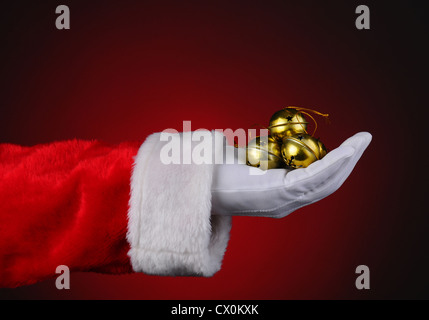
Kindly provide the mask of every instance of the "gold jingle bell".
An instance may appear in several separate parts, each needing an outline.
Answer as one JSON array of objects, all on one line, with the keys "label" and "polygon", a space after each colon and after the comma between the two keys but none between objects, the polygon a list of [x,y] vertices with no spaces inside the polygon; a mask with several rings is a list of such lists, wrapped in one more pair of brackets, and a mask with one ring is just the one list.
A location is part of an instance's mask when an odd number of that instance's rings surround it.
[{"label": "gold jingle bell", "polygon": [[281,141],[287,136],[291,136],[298,133],[306,133],[307,125],[308,123],[302,113],[295,109],[290,107],[288,107],[278,111],[272,115],[269,124],[270,135],[276,139],[276,140]]},{"label": "gold jingle bell", "polygon": [[318,139],[317,139],[319,147],[319,159],[323,158],[327,153],[327,150],[324,144]]},{"label": "gold jingle bell", "polygon": [[283,159],[288,167],[293,168],[305,168],[315,161],[319,160],[325,156],[327,152],[325,147],[322,142],[308,134],[302,133],[288,137],[284,137],[281,148],[281,152]]},{"label": "gold jingle bell", "polygon": [[284,162],[281,155],[281,146],[274,138],[270,136],[260,137],[258,136],[249,142],[246,148],[246,164],[250,166],[257,167],[263,170],[284,167]]}]

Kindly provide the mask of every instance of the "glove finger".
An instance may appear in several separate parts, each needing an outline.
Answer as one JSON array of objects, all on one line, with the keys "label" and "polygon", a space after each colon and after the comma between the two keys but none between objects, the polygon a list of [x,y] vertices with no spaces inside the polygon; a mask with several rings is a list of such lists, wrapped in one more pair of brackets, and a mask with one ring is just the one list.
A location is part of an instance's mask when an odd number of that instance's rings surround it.
[{"label": "glove finger", "polygon": [[[287,205],[276,208],[270,211],[270,216],[277,218],[281,218],[302,207],[321,199],[319,190],[329,185],[329,184],[351,159],[354,153],[354,149],[348,146],[344,146],[336,149],[327,154],[322,160],[317,161],[306,168],[302,169],[297,169],[291,172],[287,173],[284,179],[285,186],[283,191],[283,200]],[[324,197],[335,191],[330,189],[325,190]]]},{"label": "glove finger", "polygon": [[355,150],[355,154],[354,152],[353,159],[354,163],[358,161],[370,143],[372,139],[372,135],[366,132],[360,132],[345,141],[340,147],[345,146],[350,146],[354,148]]},{"label": "glove finger", "polygon": [[333,193],[340,187],[350,174],[366,148],[369,144],[372,136],[369,133],[361,132],[348,139],[337,148],[328,153],[323,159],[311,164],[308,168],[295,170],[287,175],[285,180],[285,184],[289,191],[294,190],[296,196],[305,196],[308,201],[313,202],[321,199]]},{"label": "glove finger", "polygon": [[345,166],[346,162],[350,161],[355,151],[354,147],[344,146],[333,150],[327,154],[324,158],[311,164],[309,167],[301,169],[297,169],[288,173],[285,177],[284,184],[286,188],[289,192],[293,192],[296,197],[312,191],[318,186],[332,179],[341,172],[340,169]]},{"label": "glove finger", "polygon": [[347,146],[354,147],[355,151],[352,157],[342,171],[337,176],[335,188],[337,189],[341,186],[351,173],[354,168],[364,152],[370,143],[372,139],[372,135],[366,132],[360,132],[345,141],[341,146]]},{"label": "glove finger", "polygon": [[351,146],[355,148],[356,149],[361,149],[366,150],[364,149],[368,146],[372,139],[372,135],[370,133],[366,132],[360,132],[344,141],[340,146]]}]

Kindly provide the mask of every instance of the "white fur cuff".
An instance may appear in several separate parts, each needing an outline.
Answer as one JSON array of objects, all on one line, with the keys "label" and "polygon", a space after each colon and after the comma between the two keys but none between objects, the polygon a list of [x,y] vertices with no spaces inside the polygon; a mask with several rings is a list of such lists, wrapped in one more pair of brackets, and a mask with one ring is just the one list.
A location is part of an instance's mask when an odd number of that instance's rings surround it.
[{"label": "white fur cuff", "polygon": [[[211,188],[214,164],[163,164],[160,159],[161,148],[167,143],[160,140],[160,133],[155,133],[148,137],[141,147],[136,157],[131,180],[131,195],[129,205],[127,239],[131,247],[128,254],[134,271],[160,275],[188,275],[211,276],[220,269],[224,253],[228,242],[231,225],[231,217],[211,215]],[[195,142],[184,143],[186,139],[191,139],[189,134],[178,134],[182,142],[182,153],[191,152]],[[212,132],[213,139],[219,139],[219,133]],[[213,152],[218,151],[214,142]]]}]

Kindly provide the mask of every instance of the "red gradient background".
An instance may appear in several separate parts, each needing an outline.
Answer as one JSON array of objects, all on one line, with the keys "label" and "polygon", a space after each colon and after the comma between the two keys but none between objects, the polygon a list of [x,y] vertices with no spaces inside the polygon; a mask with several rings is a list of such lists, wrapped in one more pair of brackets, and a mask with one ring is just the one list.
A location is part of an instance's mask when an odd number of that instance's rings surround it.
[{"label": "red gradient background", "polygon": [[[355,27],[357,1],[130,1],[18,1],[2,2],[0,13],[1,34],[0,141],[27,145],[75,138],[98,139],[113,143],[131,140],[143,140],[148,134],[170,128],[181,130],[183,120],[191,120],[193,129],[247,129],[256,122],[266,124],[273,112],[286,105],[298,105],[330,113],[332,124],[319,121],[318,135],[331,150],[359,130],[373,133],[373,141],[346,183],[333,195],[313,205],[303,208],[280,220],[240,217],[234,218],[230,241],[221,271],[211,278],[183,278],[161,277],[138,274],[115,276],[90,273],[72,273],[70,290],[56,290],[54,280],[14,289],[0,289],[0,298],[7,299],[349,299],[428,298],[427,205],[422,204],[428,189],[421,130],[427,122],[423,70],[427,55],[422,43],[427,40],[427,27],[424,23],[423,8],[407,2],[367,1],[371,14],[371,30],[359,31]],[[55,7],[61,4],[69,5],[71,12],[71,29],[59,31],[55,27]],[[360,291],[355,288],[355,267],[368,264],[371,272],[371,289]]]}]

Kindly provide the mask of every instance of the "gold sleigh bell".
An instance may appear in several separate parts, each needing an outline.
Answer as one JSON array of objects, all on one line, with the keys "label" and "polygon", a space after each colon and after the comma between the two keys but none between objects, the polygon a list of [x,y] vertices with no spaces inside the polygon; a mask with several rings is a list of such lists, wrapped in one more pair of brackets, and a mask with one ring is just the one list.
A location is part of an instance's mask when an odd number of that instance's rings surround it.
[{"label": "gold sleigh bell", "polygon": [[[307,167],[312,163],[323,158],[327,154],[327,150],[322,142],[314,137],[317,127],[317,123],[313,116],[309,112],[328,118],[329,114],[324,114],[310,109],[299,107],[286,107],[273,114],[270,120],[268,128],[270,135],[261,140],[260,136],[250,141],[246,149],[246,163],[251,166],[257,167],[263,170],[286,167],[290,169],[303,168]],[[316,126],[311,136],[307,131],[308,122],[304,114],[310,117]]]},{"label": "gold sleigh bell", "polygon": [[315,138],[308,134],[303,133],[299,133],[292,136],[288,136],[283,139],[281,147],[281,151],[282,157],[288,167],[296,169],[297,168],[303,168],[307,167],[312,163],[323,158],[326,155],[327,151],[325,147],[321,141]]},{"label": "gold sleigh bell", "polygon": [[269,125],[270,135],[279,141],[282,141],[284,137],[292,135],[298,133],[306,133],[307,125],[308,123],[302,113],[298,112],[298,110],[290,108],[284,108],[274,113],[270,120]]},{"label": "gold sleigh bell", "polygon": [[246,161],[247,165],[257,167],[263,170],[278,168],[284,167],[284,162],[281,153],[281,147],[280,143],[270,136],[266,137],[260,137],[258,136],[249,142],[246,148]]}]

